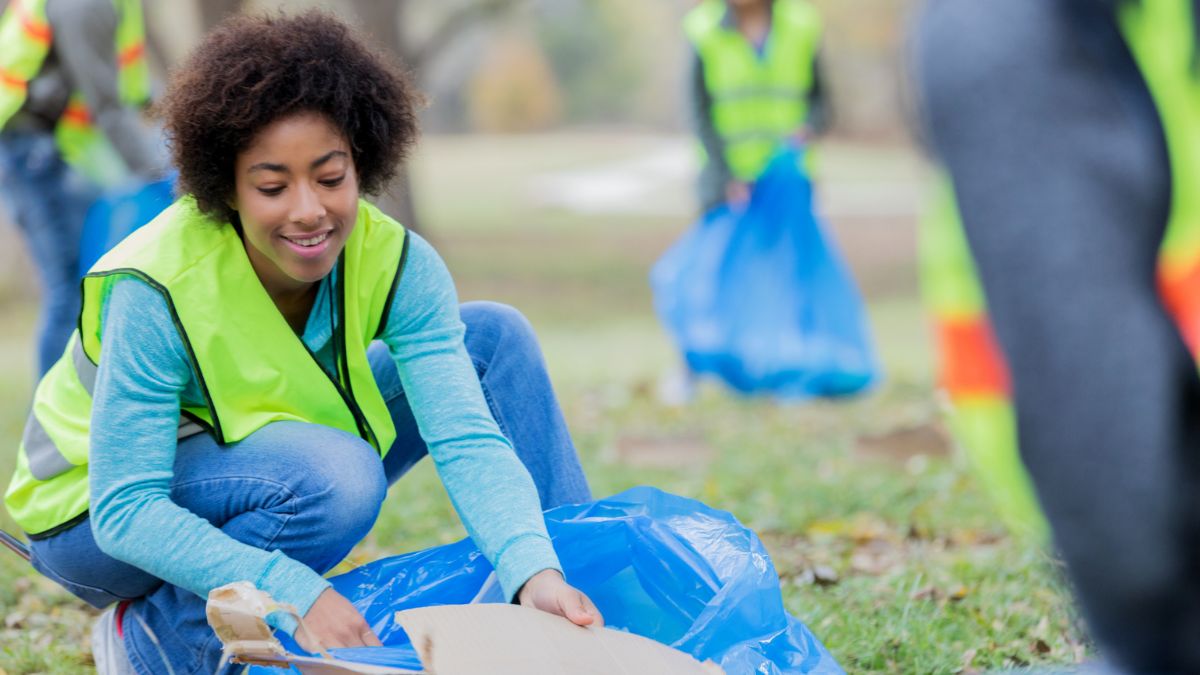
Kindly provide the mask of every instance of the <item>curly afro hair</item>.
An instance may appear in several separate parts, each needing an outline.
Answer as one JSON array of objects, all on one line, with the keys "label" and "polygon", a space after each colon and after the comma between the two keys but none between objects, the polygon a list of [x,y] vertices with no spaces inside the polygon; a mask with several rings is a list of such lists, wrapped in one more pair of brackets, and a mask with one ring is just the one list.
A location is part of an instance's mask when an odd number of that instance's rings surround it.
[{"label": "curly afro hair", "polygon": [[238,16],[226,21],[210,33],[172,76],[167,92],[156,108],[164,123],[182,191],[193,194],[200,210],[225,222],[235,222],[236,214],[228,203],[235,190],[235,160],[261,130],[278,119],[301,112],[321,112],[347,137],[362,193],[377,194],[386,186],[418,137],[417,108],[425,102],[405,72],[373,49],[341,20],[317,10],[294,16]]}]

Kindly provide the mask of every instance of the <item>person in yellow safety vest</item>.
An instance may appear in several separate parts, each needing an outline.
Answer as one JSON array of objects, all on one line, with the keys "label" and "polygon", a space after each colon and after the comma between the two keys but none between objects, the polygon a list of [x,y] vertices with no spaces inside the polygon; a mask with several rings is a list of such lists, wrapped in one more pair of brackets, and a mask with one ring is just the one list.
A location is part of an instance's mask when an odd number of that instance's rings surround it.
[{"label": "person in yellow safety vest", "polygon": [[26,243],[40,278],[43,296],[37,351],[39,374],[43,374],[63,352],[79,306],[77,269],[79,244],[85,212],[99,194],[98,186],[118,184],[133,174],[148,179],[159,178],[167,164],[162,144],[140,119],[140,110],[149,102],[150,86],[145,54],[141,0],[10,0],[0,19],[0,153],[0,194]]},{"label": "person in yellow safety vest", "polygon": [[[1024,481],[1031,483],[1098,644],[1112,664],[1106,672],[1200,672],[1200,575],[1196,574],[1200,542],[1200,413],[1200,189],[1200,70],[1197,66],[1200,2],[1189,0],[942,0],[930,3],[917,28],[915,63],[922,127],[950,180],[941,218],[932,218],[925,249],[934,307],[948,341],[952,399],[1013,406],[1016,427],[997,414],[964,439],[968,446],[983,440],[1003,476],[986,479],[1023,504],[1016,519],[1027,522],[1032,506]],[[999,349],[990,348],[990,325]]]},{"label": "person in yellow safety vest", "polygon": [[493,566],[507,598],[583,625],[603,623],[588,597],[565,583],[541,510],[591,498],[530,325],[514,309],[493,303],[459,304],[446,266],[428,243],[360,198],[382,189],[416,140],[418,94],[403,74],[337,19],[316,11],[292,17],[235,17],[210,33],[174,76],[161,104],[184,197],[102,257],[83,280],[80,318],[65,353],[40,382],[19,448],[17,466],[5,496],[5,508],[31,539],[32,562],[39,571],[98,608],[112,604],[93,629],[93,651],[100,673],[216,672],[222,649],[205,623],[205,599],[212,588],[245,580],[298,610],[304,624],[278,612],[267,619],[309,650],[380,645],[367,621],[323,578],[373,526],[390,485],[428,453],[469,535]]},{"label": "person in yellow safety vest", "polygon": [[806,0],[704,0],[684,18],[684,30],[694,52],[689,80],[690,117],[703,152],[704,164],[698,183],[700,204],[704,212],[725,202],[740,204],[747,201],[753,184],[777,148],[788,139],[803,140],[829,127],[829,108],[819,62],[822,23],[816,9]]},{"label": "person in yellow safety vest", "polygon": [[[830,108],[821,73],[819,54],[822,30],[819,13],[807,0],[704,0],[684,17],[683,28],[693,52],[688,79],[689,117],[698,141],[703,164],[695,185],[702,214],[724,204],[743,208],[749,201],[753,185],[776,150],[787,141],[802,142],[826,130],[830,121]],[[658,398],[667,405],[685,404],[695,392],[695,376],[684,363],[661,378],[657,387]]]}]

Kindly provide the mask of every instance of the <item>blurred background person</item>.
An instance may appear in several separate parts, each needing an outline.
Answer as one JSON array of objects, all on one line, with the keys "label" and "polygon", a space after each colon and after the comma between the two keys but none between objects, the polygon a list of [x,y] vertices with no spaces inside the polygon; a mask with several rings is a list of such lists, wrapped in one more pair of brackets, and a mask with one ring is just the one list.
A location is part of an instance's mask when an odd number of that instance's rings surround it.
[{"label": "blurred background person", "polygon": [[960,271],[976,269],[1011,383],[1020,455],[1068,568],[1092,631],[1117,668],[1130,672],[1200,672],[1200,609],[1198,473],[1200,380],[1194,359],[1200,322],[1200,201],[1195,200],[1200,161],[1200,72],[1197,68],[1197,3],[1189,0],[933,0],[916,28],[915,67],[924,131],[949,174],[972,259]]},{"label": "blurred background person", "polygon": [[12,0],[0,18],[0,167],[0,193],[25,241],[41,282],[43,299],[37,345],[38,373],[43,375],[62,352],[75,323],[79,305],[77,269],[81,231],[87,209],[100,193],[100,186],[119,184],[132,175],[155,178],[164,171],[166,158],[161,144],[140,119],[140,111],[150,99],[150,82],[145,57],[142,9],[139,0]]},{"label": "blurred background person", "polygon": [[[697,178],[697,197],[703,215],[725,204],[743,210],[750,201],[751,191],[775,153],[787,142],[800,144],[828,126],[828,108],[819,65],[822,24],[818,10],[806,0],[703,0],[684,17],[683,27],[691,48],[687,86],[688,117],[701,151],[701,169]],[[694,398],[697,376],[693,365],[684,364],[663,376],[658,385],[658,399],[669,405],[681,405]]]},{"label": "blurred background person", "polygon": [[694,51],[688,83],[691,122],[702,147],[704,160],[698,183],[699,201],[704,212],[725,202],[740,205],[748,201],[751,188],[772,155],[785,141],[805,142],[811,135],[825,131],[829,123],[829,110],[819,60],[822,27],[818,11],[805,0],[705,0],[685,17],[684,30]]}]

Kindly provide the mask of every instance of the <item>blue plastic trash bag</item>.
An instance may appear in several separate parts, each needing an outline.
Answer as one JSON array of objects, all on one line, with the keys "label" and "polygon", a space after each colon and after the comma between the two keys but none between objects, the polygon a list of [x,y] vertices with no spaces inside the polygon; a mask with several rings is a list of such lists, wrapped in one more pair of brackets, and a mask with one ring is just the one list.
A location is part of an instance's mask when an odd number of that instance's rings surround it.
[{"label": "blue plastic trash bag", "polygon": [[84,221],[80,245],[79,276],[85,275],[100,257],[131,233],[151,220],[174,201],[173,192],[174,177],[170,177],[154,182],[135,182],[106,190],[91,206]]},{"label": "blue plastic trash bag", "polygon": [[660,258],[650,274],[656,312],[676,343],[693,373],[716,375],[738,392],[773,395],[782,399],[845,395],[861,391],[878,379],[880,373],[871,340],[863,301],[835,246],[814,213],[812,187],[802,168],[802,152],[789,146],[778,152],[757,182],[749,204],[740,210],[723,205],[709,212]]},{"label": "blue plastic trash bag", "polygon": [[[593,503],[555,508],[545,513],[547,527],[569,582],[589,595],[611,627],[646,636],[681,650],[702,661],[711,658],[730,674],[843,673],[838,664],[815,636],[784,609],[778,576],[759,538],[728,513],[648,487],[639,487]],[[419,670],[421,664],[405,633],[393,619],[395,611],[428,605],[505,602],[490,565],[469,539],[450,545],[380,560],[332,579],[334,588],[353,602],[379,636],[385,647],[333,650],[336,657],[367,663]],[[282,635],[284,646],[296,653],[305,653]],[[273,670],[257,667],[250,672],[268,675]]]}]

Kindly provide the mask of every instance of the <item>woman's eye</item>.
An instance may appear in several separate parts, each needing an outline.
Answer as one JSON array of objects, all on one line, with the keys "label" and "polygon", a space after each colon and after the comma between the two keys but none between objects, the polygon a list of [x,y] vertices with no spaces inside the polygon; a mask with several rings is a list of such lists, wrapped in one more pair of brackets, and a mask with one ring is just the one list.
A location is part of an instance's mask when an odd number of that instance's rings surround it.
[{"label": "woman's eye", "polygon": [[285,189],[282,185],[277,187],[262,187],[258,188],[258,191],[263,194],[269,196],[275,196],[279,194]]},{"label": "woman's eye", "polygon": [[346,175],[342,174],[344,175],[334,178],[320,181],[323,186],[332,188],[339,186],[343,181]]}]

